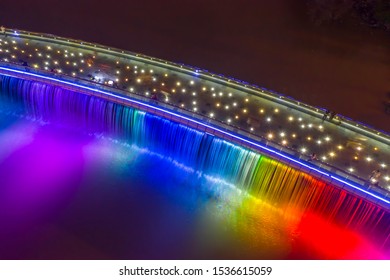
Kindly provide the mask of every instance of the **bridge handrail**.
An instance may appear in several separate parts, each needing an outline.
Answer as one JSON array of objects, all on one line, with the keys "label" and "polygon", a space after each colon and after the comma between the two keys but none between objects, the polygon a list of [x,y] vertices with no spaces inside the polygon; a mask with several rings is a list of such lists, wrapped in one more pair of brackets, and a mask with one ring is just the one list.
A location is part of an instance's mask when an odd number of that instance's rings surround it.
[{"label": "bridge handrail", "polygon": [[[57,41],[67,44],[86,47],[94,49],[99,49],[103,52],[108,53],[114,53],[122,57],[125,56],[129,56],[135,60],[142,60],[161,67],[163,66],[176,69],[187,74],[201,75],[202,77],[224,85],[237,88],[238,87],[245,92],[262,96],[270,100],[270,98],[280,104],[286,105],[285,103],[296,109],[307,113],[318,118],[321,118],[325,112],[325,109],[315,107],[310,105],[296,100],[291,97],[261,87],[233,78],[229,78],[202,69],[149,56],[106,46],[99,44],[86,42],[79,40],[71,39],[49,34],[38,33],[18,30],[6,29],[6,32],[10,35],[14,36],[35,37],[41,40],[45,39]],[[338,115],[340,122],[340,126],[353,131],[361,133],[369,137],[371,137],[383,143],[390,145],[390,134],[384,131],[380,131],[360,122],[351,119],[342,115]]]}]

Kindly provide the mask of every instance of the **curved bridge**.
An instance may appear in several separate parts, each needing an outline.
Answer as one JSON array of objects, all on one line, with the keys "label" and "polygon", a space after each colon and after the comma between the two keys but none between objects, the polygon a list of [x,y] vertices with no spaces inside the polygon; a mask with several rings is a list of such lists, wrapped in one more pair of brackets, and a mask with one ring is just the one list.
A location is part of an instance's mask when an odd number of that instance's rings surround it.
[{"label": "curved bridge", "polygon": [[[86,42],[44,34],[7,30],[0,35],[0,75],[10,76],[52,84],[143,110],[187,125],[257,151],[300,170],[345,189],[386,208],[390,208],[390,174],[388,170],[390,163],[390,136],[385,132],[378,131],[340,115],[334,115],[323,109],[310,106],[283,95],[234,79],[214,74],[204,70],[151,57]],[[380,169],[381,173],[378,183],[372,186],[368,181],[371,171]]]}]

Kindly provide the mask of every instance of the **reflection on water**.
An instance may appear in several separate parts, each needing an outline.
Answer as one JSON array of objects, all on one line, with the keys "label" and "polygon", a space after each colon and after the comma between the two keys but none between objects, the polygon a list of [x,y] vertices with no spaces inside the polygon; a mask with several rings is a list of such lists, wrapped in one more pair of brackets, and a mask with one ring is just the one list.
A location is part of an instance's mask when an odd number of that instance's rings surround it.
[{"label": "reflection on water", "polygon": [[210,176],[166,157],[101,136],[78,133],[71,129],[24,120],[7,115],[2,116],[0,135],[0,177],[2,182],[0,192],[0,257],[4,259],[85,259],[194,259],[233,258],[237,259],[258,258],[274,259],[305,258],[384,258],[381,253],[356,233],[344,231],[314,215],[295,216],[293,211],[286,211],[251,196],[220,178]]}]

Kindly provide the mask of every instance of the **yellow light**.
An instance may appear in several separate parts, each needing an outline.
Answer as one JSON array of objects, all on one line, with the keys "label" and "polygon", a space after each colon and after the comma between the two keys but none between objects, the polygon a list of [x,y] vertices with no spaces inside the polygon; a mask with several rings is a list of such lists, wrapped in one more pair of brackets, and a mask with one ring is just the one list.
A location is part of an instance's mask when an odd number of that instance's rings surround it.
[{"label": "yellow light", "polygon": [[273,138],[273,134],[271,133],[269,133],[268,136],[269,139],[272,139]]},{"label": "yellow light", "polygon": [[280,112],[278,111],[280,110],[276,108],[274,111],[276,113]]}]

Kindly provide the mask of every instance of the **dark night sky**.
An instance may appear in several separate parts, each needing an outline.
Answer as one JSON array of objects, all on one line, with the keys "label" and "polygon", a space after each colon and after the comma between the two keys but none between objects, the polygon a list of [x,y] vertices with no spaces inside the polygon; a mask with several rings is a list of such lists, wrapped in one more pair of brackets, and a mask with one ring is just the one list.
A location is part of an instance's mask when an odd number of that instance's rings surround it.
[{"label": "dark night sky", "polygon": [[372,125],[383,130],[390,131],[390,116],[384,113],[383,104],[390,89],[390,36],[381,31],[371,30],[360,25],[336,26],[313,26],[306,18],[304,1],[290,0],[253,0],[195,1],[183,0],[167,1],[137,0],[100,1],[16,0],[0,0],[0,24],[13,28],[54,34],[103,44],[195,66],[260,85],[313,105],[328,108],[342,114]]}]

